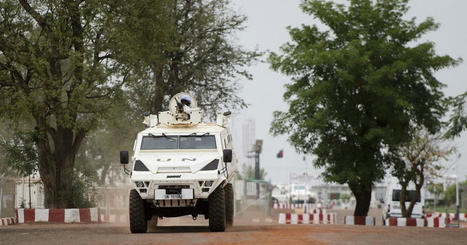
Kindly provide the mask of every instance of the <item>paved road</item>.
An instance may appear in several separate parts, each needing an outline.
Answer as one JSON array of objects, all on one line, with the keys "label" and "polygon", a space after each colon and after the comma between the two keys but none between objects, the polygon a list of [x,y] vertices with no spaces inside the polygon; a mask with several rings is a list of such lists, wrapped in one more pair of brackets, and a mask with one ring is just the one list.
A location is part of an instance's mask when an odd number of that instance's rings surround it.
[{"label": "paved road", "polygon": [[210,233],[207,226],[199,224],[202,222],[195,222],[194,225],[182,225],[164,224],[145,234],[130,234],[127,225],[91,224],[28,224],[0,227],[0,244],[10,245],[19,244],[127,244],[133,245],[138,244],[288,244],[292,245],[299,244],[467,244],[467,229],[459,229],[420,228],[412,227],[374,227],[331,225],[280,225],[240,224],[223,233]]}]

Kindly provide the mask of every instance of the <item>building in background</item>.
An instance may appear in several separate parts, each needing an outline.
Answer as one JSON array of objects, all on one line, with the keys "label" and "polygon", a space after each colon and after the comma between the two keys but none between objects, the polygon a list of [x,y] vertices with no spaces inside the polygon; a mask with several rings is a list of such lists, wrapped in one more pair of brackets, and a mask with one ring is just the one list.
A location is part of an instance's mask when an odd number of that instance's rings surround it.
[{"label": "building in background", "polygon": [[15,178],[7,177],[3,177],[0,181],[0,218],[11,217],[15,217]]},{"label": "building in background", "polygon": [[45,196],[44,187],[40,178],[38,177],[33,177],[29,178],[25,177],[16,179],[16,201],[15,208],[44,208],[44,204]]}]

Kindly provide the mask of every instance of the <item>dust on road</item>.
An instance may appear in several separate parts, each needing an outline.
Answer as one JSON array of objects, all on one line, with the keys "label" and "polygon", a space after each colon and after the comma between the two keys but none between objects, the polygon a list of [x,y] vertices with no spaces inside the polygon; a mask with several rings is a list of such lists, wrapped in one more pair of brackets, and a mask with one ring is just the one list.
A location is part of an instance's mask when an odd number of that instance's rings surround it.
[{"label": "dust on road", "polygon": [[276,225],[240,224],[229,229],[223,233],[211,233],[206,225],[199,225],[206,221],[199,221],[189,225],[173,225],[169,222],[161,222],[161,226],[145,234],[130,234],[129,230],[127,225],[94,224],[30,224],[16,225],[0,228],[0,244],[10,245],[19,244],[146,244],[261,244],[383,244],[467,244],[467,231],[463,229],[449,229],[406,227],[375,227],[332,225]]}]

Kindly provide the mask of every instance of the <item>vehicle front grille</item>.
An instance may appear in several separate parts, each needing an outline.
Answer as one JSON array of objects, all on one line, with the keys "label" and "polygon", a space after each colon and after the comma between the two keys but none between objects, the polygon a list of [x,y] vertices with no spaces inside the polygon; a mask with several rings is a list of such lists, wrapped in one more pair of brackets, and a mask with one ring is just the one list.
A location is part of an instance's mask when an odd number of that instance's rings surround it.
[{"label": "vehicle front grille", "polygon": [[191,173],[191,168],[189,167],[159,167],[157,171],[157,173]]}]

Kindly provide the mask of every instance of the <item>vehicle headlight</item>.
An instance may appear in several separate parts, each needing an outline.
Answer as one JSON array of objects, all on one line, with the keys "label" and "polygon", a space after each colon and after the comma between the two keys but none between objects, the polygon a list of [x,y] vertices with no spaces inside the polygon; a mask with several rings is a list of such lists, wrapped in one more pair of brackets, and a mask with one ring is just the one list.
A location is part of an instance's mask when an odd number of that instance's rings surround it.
[{"label": "vehicle headlight", "polygon": [[135,181],[135,184],[138,188],[145,187],[143,182],[141,181]]}]

